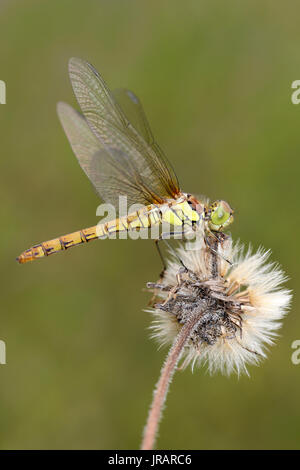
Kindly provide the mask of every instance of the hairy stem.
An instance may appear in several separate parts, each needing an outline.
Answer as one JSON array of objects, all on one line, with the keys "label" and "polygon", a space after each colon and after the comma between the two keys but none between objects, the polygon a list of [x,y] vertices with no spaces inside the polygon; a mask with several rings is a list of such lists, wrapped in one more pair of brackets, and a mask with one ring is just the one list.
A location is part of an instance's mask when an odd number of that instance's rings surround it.
[{"label": "hairy stem", "polygon": [[202,309],[193,313],[186,323],[182,327],[175,339],[161,371],[160,377],[156,386],[145,429],[141,449],[144,450],[149,450],[153,449],[162,413],[163,408],[169,388],[169,385],[175,372],[177,364],[183,352],[185,346],[199,322],[204,312]]}]

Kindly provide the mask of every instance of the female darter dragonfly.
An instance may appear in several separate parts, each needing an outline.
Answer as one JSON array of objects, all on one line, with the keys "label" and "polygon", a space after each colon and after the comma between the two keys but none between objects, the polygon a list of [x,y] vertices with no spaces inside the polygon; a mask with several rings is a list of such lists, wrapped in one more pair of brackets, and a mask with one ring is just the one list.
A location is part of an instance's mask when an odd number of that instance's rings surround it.
[{"label": "female darter dragonfly", "polygon": [[117,207],[119,195],[125,195],[129,204],[143,204],[141,209],[102,224],[89,228],[80,230],[33,246],[22,253],[17,259],[21,264],[53,254],[98,238],[108,238],[112,233],[147,228],[165,222],[182,231],[183,235],[189,231],[202,229],[205,240],[208,235],[217,235],[223,232],[233,220],[233,211],[227,202],[219,200],[211,204],[202,202],[192,195],[181,191],[175,172],[154,139],[140,101],[130,90],[118,89],[111,92],[100,75],[91,64],[76,57],[69,60],[69,71],[71,83],[82,114],[60,101],[57,108],[59,119],[82,169],[87,175],[101,199]]}]

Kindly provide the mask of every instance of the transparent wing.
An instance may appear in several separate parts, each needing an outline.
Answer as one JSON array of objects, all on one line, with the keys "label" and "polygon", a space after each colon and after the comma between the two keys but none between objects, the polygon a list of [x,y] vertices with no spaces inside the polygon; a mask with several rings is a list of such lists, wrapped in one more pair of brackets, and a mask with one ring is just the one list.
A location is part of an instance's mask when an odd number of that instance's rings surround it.
[{"label": "transparent wing", "polygon": [[78,112],[66,103],[60,102],[57,106],[57,110],[59,118],[73,150],[82,168],[92,183],[97,193],[103,200],[112,204],[118,209],[118,195],[127,195],[128,204],[140,203],[144,205],[149,203],[149,189],[143,188],[143,183],[137,174],[137,180],[132,177],[134,173],[124,154],[120,153],[119,159],[122,160],[122,164],[118,165],[117,160],[117,152],[114,153],[114,158],[112,158],[109,152],[101,143],[91,130],[85,118]]},{"label": "transparent wing", "polygon": [[[70,77],[75,95],[89,126],[100,142],[102,152],[93,157],[93,170],[102,172],[102,168],[110,171],[114,168],[114,174],[118,173],[118,185],[121,179],[126,179],[126,186],[135,188],[136,194],[140,189],[140,196],[136,195],[136,202],[146,201],[146,203],[156,202],[161,203],[166,199],[176,197],[180,191],[175,173],[154,140],[142,107],[136,96],[127,90],[123,91],[117,90],[114,95],[109,91],[105,83],[93,66],[80,59],[72,58],[69,64]],[[104,191],[92,180],[99,194]],[[77,157],[81,162],[81,156]]]}]

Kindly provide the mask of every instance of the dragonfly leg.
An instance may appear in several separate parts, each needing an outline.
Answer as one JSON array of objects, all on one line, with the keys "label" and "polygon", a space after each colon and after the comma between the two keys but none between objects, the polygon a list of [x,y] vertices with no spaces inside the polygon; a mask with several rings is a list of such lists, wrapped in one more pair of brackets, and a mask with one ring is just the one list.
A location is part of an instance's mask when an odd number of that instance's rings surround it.
[{"label": "dragonfly leg", "polygon": [[[159,277],[158,284],[161,284],[167,267],[163,254],[159,245],[159,241],[164,241],[167,246],[169,249],[178,260],[185,270],[187,270],[187,269],[182,261],[179,257],[175,250],[169,245],[164,237],[171,235],[180,234],[178,233],[182,234],[182,232],[171,232],[169,233],[162,233],[159,238],[155,240],[155,245],[162,263],[163,267]],[[156,299],[157,293],[156,295],[156,290],[155,288],[153,295],[150,300],[148,304],[148,305],[152,307],[153,306]]]},{"label": "dragonfly leg", "polygon": [[[219,244],[220,240],[220,239],[215,232],[211,231],[209,231],[209,234],[210,235],[205,237],[205,242],[211,251],[218,256],[219,256],[231,266],[233,266],[233,263],[221,254],[211,245],[209,241],[209,237],[210,236],[214,237],[217,241]],[[222,232],[219,234],[223,236],[221,237],[225,237],[225,234]]]}]

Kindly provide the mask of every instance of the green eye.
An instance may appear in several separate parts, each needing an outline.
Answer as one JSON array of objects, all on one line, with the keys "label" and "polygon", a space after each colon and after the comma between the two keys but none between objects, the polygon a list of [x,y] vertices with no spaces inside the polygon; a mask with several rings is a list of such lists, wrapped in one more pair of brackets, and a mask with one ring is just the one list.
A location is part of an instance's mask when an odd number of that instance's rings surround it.
[{"label": "green eye", "polygon": [[230,215],[230,213],[225,210],[224,209],[221,205],[218,205],[211,215],[211,221],[213,225],[218,226],[224,225],[225,223],[228,219]]}]

